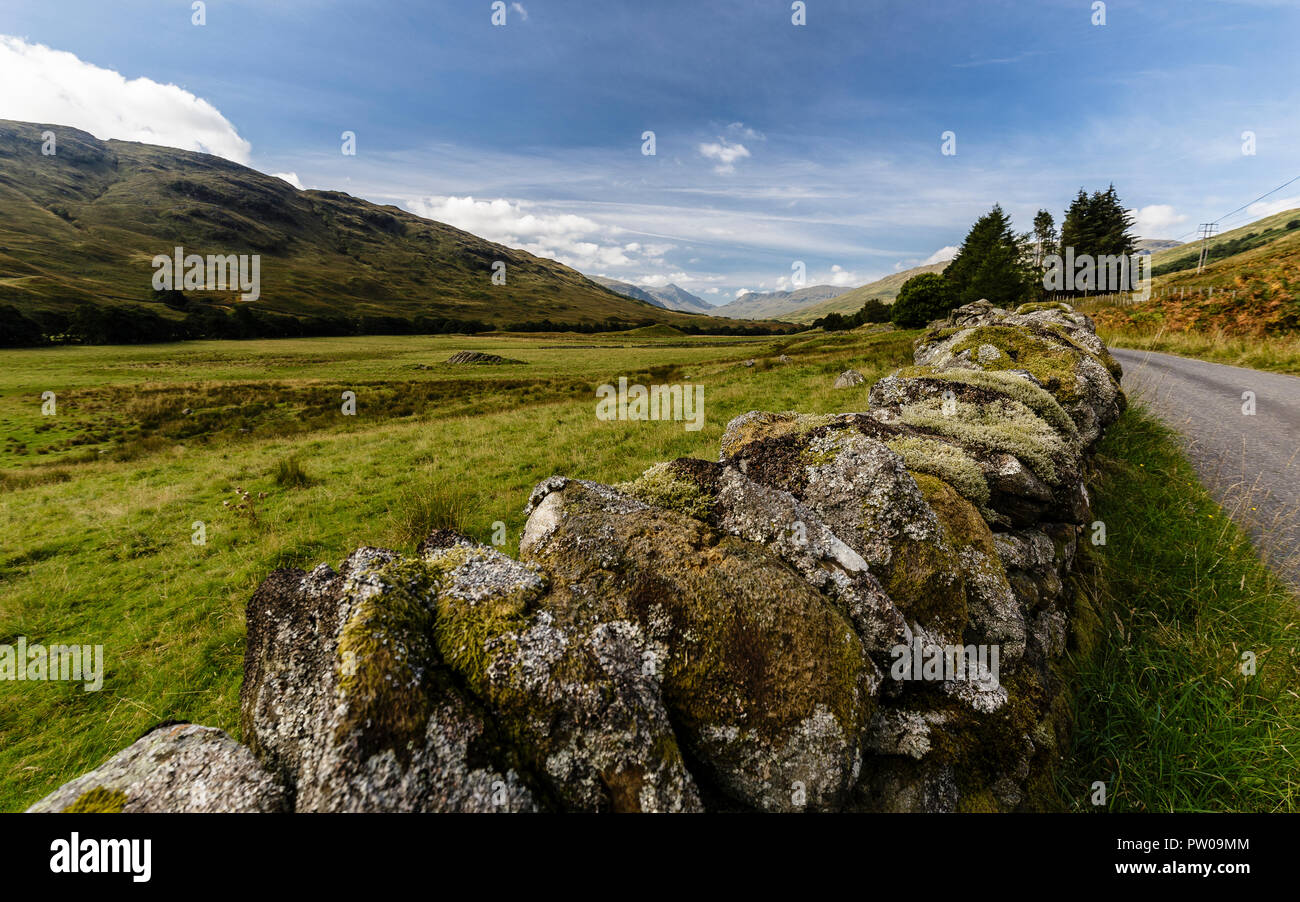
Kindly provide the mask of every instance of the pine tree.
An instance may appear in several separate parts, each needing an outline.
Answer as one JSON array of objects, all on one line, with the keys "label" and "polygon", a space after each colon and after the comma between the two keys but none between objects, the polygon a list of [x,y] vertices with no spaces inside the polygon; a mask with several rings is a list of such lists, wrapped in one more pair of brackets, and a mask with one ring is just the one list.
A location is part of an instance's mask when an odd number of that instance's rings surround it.
[{"label": "pine tree", "polygon": [[1061,229],[1060,252],[1064,257],[1067,249],[1072,249],[1074,260],[1088,254],[1096,261],[1105,256],[1128,256],[1134,252],[1134,239],[1130,233],[1133,223],[1132,216],[1121,202],[1113,183],[1104,191],[1095,191],[1090,196],[1082,188],[1067,211]]},{"label": "pine tree", "polygon": [[1033,220],[1034,262],[1035,269],[1041,269],[1044,257],[1057,252],[1057,234],[1054,220],[1051,213],[1044,209],[1040,209]]},{"label": "pine tree", "polygon": [[1025,239],[1012,231],[1010,219],[998,204],[989,213],[977,220],[967,235],[958,253],[943,273],[951,288],[954,307],[984,299],[1003,307],[1015,307],[1033,295],[1033,271],[1026,257]]}]

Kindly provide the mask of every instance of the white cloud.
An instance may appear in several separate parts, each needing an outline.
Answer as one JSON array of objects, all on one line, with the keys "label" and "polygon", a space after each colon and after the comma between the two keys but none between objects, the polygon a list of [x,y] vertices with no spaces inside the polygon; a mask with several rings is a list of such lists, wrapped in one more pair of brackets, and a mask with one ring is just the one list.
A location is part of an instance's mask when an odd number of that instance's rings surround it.
[{"label": "white cloud", "polygon": [[948,262],[955,258],[959,250],[959,246],[946,246],[941,248],[924,260],[920,265],[931,265],[943,262]]},{"label": "white cloud", "polygon": [[859,284],[856,274],[846,270],[838,265],[833,265],[831,271],[831,275],[826,283],[837,287],[854,286]]},{"label": "white cloud", "polygon": [[1165,204],[1156,204],[1129,211],[1134,217],[1134,230],[1138,236],[1149,238],[1167,238],[1170,232],[1176,230],[1189,219],[1186,215],[1177,213],[1173,206]]},{"label": "white cloud", "polygon": [[700,154],[709,159],[715,160],[719,164],[713,170],[718,173],[730,173],[735,171],[735,161],[752,156],[749,151],[743,144],[730,142],[720,136],[716,143],[701,143],[698,147]]},{"label": "white cloud", "polygon": [[740,122],[732,122],[727,127],[727,131],[744,139],[761,141],[766,140],[765,135],[747,126]]},{"label": "white cloud", "polygon": [[98,138],[135,141],[215,154],[239,163],[248,164],[251,145],[238,134],[234,126],[210,103],[173,84],[162,84],[143,77],[128,80],[118,72],[93,65],[70,53],[5,35],[0,35],[0,118],[70,126],[86,131]]},{"label": "white cloud", "polygon": [[624,267],[634,264],[640,245],[635,242],[620,244],[617,239],[621,229],[604,225],[586,217],[572,214],[532,213],[523,204],[504,199],[477,200],[472,197],[447,196],[418,199],[408,203],[408,208],[417,215],[446,223],[497,243],[525,250],[536,255],[554,259],[580,270],[596,270],[602,267]]},{"label": "white cloud", "polygon": [[1265,201],[1261,201],[1250,205],[1246,211],[1252,217],[1260,218],[1291,210],[1300,207],[1300,195]]},{"label": "white cloud", "polygon": [[511,4],[512,9],[520,15],[523,21],[527,21],[529,17],[528,13],[521,3],[515,2]]},{"label": "white cloud", "polygon": [[304,190],[304,186],[295,172],[287,172],[283,173],[273,173],[272,176],[283,180],[300,190]]}]

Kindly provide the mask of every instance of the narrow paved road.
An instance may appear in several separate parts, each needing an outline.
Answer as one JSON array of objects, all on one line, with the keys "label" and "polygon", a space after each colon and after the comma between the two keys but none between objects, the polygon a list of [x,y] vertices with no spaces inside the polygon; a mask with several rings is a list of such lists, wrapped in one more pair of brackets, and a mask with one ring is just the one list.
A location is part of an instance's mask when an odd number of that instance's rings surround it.
[{"label": "narrow paved road", "polygon": [[[1111,348],[1124,369],[1124,391],[1145,401],[1158,416],[1185,437],[1189,455],[1203,482],[1231,516],[1249,530],[1260,551],[1278,573],[1300,589],[1300,378],[1144,351]],[[1253,392],[1254,415],[1246,414],[1248,393]]]}]

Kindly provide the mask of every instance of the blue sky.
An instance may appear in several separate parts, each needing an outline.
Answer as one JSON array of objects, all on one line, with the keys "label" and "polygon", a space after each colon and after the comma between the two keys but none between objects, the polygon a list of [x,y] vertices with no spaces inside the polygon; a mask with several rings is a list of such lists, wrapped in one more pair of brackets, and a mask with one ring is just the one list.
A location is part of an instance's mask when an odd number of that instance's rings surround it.
[{"label": "blue sky", "polygon": [[[790,2],[521,0],[508,6],[505,26],[492,26],[491,0],[438,3],[208,0],[205,26],[193,26],[190,1],[0,0],[0,116],[74,124],[96,134],[207,149],[317,188],[337,189],[399,206],[600,274],[652,285],[673,281],[717,304],[743,291],[788,287],[792,262],[804,262],[809,281],[855,285],[925,261],[959,243],[971,221],[999,201],[1023,230],[1040,206],[1059,216],[1077,190],[1115,184],[1148,237],[1180,238],[1300,173],[1300,4],[1291,0],[1191,0],[1106,3],[1104,25],[1093,25],[1092,0],[886,2],[806,0],[806,26],[794,26]],[[1299,182],[1222,224],[1225,229],[1300,201]],[[344,130],[357,135],[356,156],[340,152]],[[656,155],[641,153],[645,130],[656,132]],[[956,135],[956,155],[941,154],[943,132]],[[1255,154],[1242,153],[1244,131],[1255,133]]]}]

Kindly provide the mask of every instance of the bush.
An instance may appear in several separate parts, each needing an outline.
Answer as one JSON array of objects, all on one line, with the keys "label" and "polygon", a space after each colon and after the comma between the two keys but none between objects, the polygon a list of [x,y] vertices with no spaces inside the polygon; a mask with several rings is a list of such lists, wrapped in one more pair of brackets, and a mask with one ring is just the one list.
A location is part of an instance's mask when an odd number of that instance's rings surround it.
[{"label": "bush", "polygon": [[903,284],[892,307],[892,322],[902,328],[914,328],[923,326],[932,320],[942,317],[956,305],[951,285],[942,275],[935,273],[924,273],[913,277]]},{"label": "bush", "polygon": [[877,299],[872,299],[865,302],[858,315],[861,323],[887,323],[891,321],[892,313],[890,306]]},{"label": "bush", "polygon": [[307,474],[297,457],[292,457],[279,463],[274,477],[277,485],[288,487],[308,487],[314,484],[315,480]]}]

